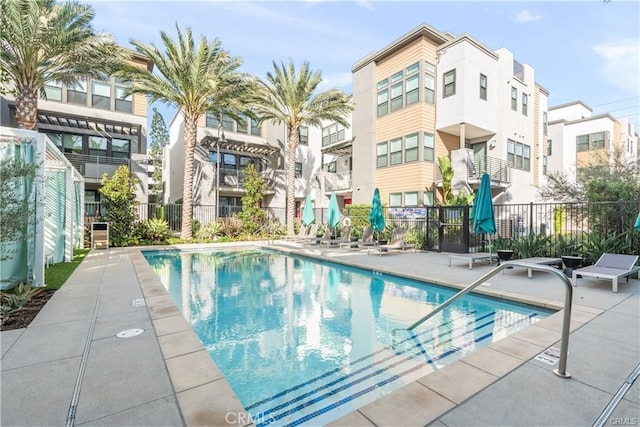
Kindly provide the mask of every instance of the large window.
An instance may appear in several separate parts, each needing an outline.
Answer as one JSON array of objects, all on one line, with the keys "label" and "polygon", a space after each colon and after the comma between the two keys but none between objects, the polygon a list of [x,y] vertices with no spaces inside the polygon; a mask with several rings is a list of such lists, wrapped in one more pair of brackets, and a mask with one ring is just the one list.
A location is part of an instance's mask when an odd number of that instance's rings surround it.
[{"label": "large window", "polygon": [[44,88],[45,95],[47,100],[54,101],[62,101],[62,82],[50,81],[52,82],[47,82]]},{"label": "large window", "polygon": [[222,129],[227,130],[225,131],[233,132],[234,130],[234,120],[230,117],[226,115],[222,115]]},{"label": "large window", "polygon": [[407,135],[405,138],[405,162],[410,162],[417,161],[419,156],[419,152],[418,135],[416,132],[415,134]]},{"label": "large window", "polygon": [[455,95],[456,91],[456,69],[444,73],[443,78],[443,99],[450,96]]},{"label": "large window", "polygon": [[390,193],[389,198],[389,206],[392,207],[398,207],[402,206],[402,193]]},{"label": "large window", "polygon": [[104,82],[92,81],[92,106],[95,108],[110,110],[111,106],[111,86],[109,82]]},{"label": "large window", "polygon": [[433,134],[425,133],[423,135],[423,160],[433,162],[434,160],[434,151],[435,143]]},{"label": "large window", "polygon": [[114,138],[112,141],[112,157],[128,159],[130,158],[130,148],[131,142],[126,139],[118,139]]},{"label": "large window", "polygon": [[382,143],[378,143],[376,148],[377,154],[377,168],[385,167],[388,166],[388,145],[387,141]]},{"label": "large window", "polygon": [[261,136],[261,130],[259,126],[258,125],[258,121],[255,119],[251,119],[251,135],[257,136]]},{"label": "large window", "polygon": [[420,71],[419,63],[416,63],[406,68],[406,75],[407,77],[405,81],[406,104],[407,106],[419,102],[419,69]]},{"label": "large window", "polygon": [[64,147],[64,152],[68,153],[83,154],[83,138],[81,135],[65,134],[63,135]]},{"label": "large window", "polygon": [[327,172],[332,173],[336,173],[337,169],[337,163],[334,159],[334,161],[328,163],[324,165],[324,170]]},{"label": "large window", "polygon": [[424,99],[425,102],[432,104],[435,102],[435,66],[429,62],[425,62],[424,85],[425,90]]},{"label": "large window", "polygon": [[218,128],[220,124],[219,118],[215,115],[211,113],[207,112],[205,116],[205,126],[209,128]]},{"label": "large window", "polygon": [[402,163],[402,138],[397,138],[389,141],[390,165],[397,165]]},{"label": "large window", "polygon": [[236,128],[238,133],[241,133],[246,134],[248,129],[248,124],[250,120],[248,116],[244,114],[241,114],[241,121],[236,122]]},{"label": "large window", "polygon": [[522,95],[522,114],[526,116],[528,115],[528,95],[524,93]]},{"label": "large window", "polygon": [[480,74],[479,89],[479,93],[480,99],[487,101],[487,76],[483,74]]},{"label": "large window", "polygon": [[577,136],[576,141],[576,150],[579,152],[583,151],[596,150],[606,148],[609,146],[608,141],[608,131],[599,132],[583,135]]},{"label": "large window", "polygon": [[68,85],[67,90],[67,102],[72,103],[86,105],[87,103],[87,81],[81,78],[76,84]]},{"label": "large window", "polygon": [[404,195],[404,206],[418,206],[418,196],[419,192],[417,191],[413,191],[415,192],[405,192]]},{"label": "large window", "polygon": [[322,145],[325,146],[336,143],[337,142],[344,141],[345,137],[345,129],[343,125],[336,123],[332,124],[322,128]]},{"label": "large window", "polygon": [[[391,112],[396,111],[403,107],[403,84],[402,80],[403,72],[401,71],[391,77],[391,84],[392,82],[391,91]],[[397,80],[401,80],[399,82],[395,83]]]},{"label": "large window", "polygon": [[106,157],[107,155],[108,142],[107,138],[94,136],[89,136],[88,141],[88,154],[93,156],[97,156]]},{"label": "large window", "polygon": [[531,155],[530,146],[525,144],[508,139],[507,142],[507,160],[510,166],[516,169],[527,171],[530,171],[530,165]]},{"label": "large window", "polygon": [[388,107],[389,96],[388,87],[388,80],[386,79],[378,83],[377,104],[377,115],[380,116],[386,115],[389,112]]},{"label": "large window", "polygon": [[126,87],[116,86],[115,89],[115,110],[124,112],[128,113],[132,113],[132,95],[124,96]]},{"label": "large window", "polygon": [[433,191],[424,191],[423,194],[423,205],[426,206],[433,206],[434,204],[435,199]]},{"label": "large window", "polygon": [[517,92],[518,94],[517,88],[513,87],[511,89],[511,108],[512,110],[517,111]]}]

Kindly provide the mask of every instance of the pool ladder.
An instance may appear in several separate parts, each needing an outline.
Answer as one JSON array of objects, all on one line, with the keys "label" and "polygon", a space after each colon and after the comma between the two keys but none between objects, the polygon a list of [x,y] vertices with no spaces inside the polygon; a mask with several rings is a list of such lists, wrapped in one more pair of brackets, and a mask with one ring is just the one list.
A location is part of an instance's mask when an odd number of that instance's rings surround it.
[{"label": "pool ladder", "polygon": [[556,275],[565,285],[565,295],[560,355],[559,367],[552,372],[563,378],[570,378],[570,374],[566,371],[566,367],[568,348],[568,343],[570,328],[570,323],[573,289],[570,281],[561,270],[555,269],[549,266],[544,265],[521,262],[514,260],[502,263],[476,280],[453,296],[438,306],[432,311],[417,321],[405,330],[411,331],[415,328],[431,318],[436,314],[495,275],[499,272],[514,266],[521,267],[536,271],[548,272]]}]

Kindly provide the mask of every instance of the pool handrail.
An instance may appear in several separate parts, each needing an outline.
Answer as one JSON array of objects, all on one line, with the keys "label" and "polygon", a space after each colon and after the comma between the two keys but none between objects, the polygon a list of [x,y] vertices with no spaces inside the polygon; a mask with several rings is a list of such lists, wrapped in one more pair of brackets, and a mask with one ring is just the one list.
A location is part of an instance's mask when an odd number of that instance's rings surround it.
[{"label": "pool handrail", "polygon": [[561,345],[559,367],[553,371],[557,375],[564,378],[570,378],[570,374],[566,370],[571,313],[573,288],[571,282],[562,271],[549,266],[523,262],[518,262],[518,260],[503,262],[473,282],[453,296],[439,305],[432,311],[411,325],[405,330],[410,331],[431,318],[458,299],[471,291],[481,284],[501,271],[512,266],[523,267],[532,270],[552,273],[559,277],[565,285],[565,295],[563,319],[563,323],[561,335]]}]

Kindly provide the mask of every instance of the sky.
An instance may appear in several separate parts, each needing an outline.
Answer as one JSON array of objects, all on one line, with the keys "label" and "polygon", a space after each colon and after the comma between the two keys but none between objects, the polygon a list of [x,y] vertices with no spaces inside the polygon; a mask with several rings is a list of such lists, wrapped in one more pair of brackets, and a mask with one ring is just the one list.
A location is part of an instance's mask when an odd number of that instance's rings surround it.
[{"label": "sky", "polygon": [[[308,60],[312,69],[322,71],[323,89],[337,87],[351,93],[351,67],[365,56],[382,48],[424,23],[440,31],[460,35],[465,32],[492,50],[504,47],[513,52],[516,60],[534,67],[536,82],[550,92],[549,107],[579,100],[591,107],[594,115],[608,113],[618,118],[628,118],[640,130],[640,2],[615,0],[521,2],[517,1],[488,2],[480,1],[329,1],[319,0],[281,1],[87,1],[95,8],[94,28],[112,34],[118,43],[129,48],[131,39],[161,47],[160,32],[164,31],[174,39],[176,24],[181,28],[190,27],[196,37],[205,36],[208,40],[219,39],[223,48],[244,61],[240,70],[262,78],[273,69],[273,62],[281,63],[292,59],[297,66]],[[157,105],[168,126],[175,112],[173,108]]]}]

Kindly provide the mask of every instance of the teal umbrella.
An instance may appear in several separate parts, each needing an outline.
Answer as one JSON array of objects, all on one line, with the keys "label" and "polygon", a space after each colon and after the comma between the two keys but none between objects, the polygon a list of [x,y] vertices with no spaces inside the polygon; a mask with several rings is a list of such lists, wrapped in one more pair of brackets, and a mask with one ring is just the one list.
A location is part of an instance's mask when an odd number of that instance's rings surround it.
[{"label": "teal umbrella", "polygon": [[473,223],[473,231],[477,234],[484,233],[489,235],[489,253],[491,253],[491,242],[490,235],[495,234],[496,230],[491,191],[489,174],[485,173],[482,176],[480,186],[474,200],[471,216]]},{"label": "teal umbrella", "polygon": [[302,223],[306,226],[308,226],[315,221],[315,217],[314,213],[311,199],[310,195],[307,195],[303,208],[302,218]]},{"label": "teal umbrella", "polygon": [[385,220],[382,207],[379,190],[380,189],[376,188],[373,195],[371,210],[369,216],[369,221],[371,226],[374,231],[381,232],[385,227]]},{"label": "teal umbrella", "polygon": [[334,228],[340,223],[342,216],[338,205],[337,198],[335,192],[332,192],[328,209],[327,220],[329,227]]},{"label": "teal umbrella", "polygon": [[634,227],[639,233],[640,231],[640,213],[639,213],[635,223]]}]

